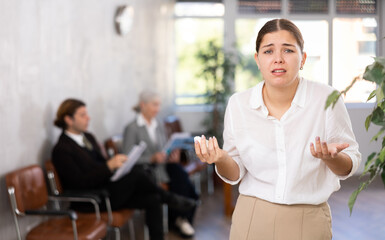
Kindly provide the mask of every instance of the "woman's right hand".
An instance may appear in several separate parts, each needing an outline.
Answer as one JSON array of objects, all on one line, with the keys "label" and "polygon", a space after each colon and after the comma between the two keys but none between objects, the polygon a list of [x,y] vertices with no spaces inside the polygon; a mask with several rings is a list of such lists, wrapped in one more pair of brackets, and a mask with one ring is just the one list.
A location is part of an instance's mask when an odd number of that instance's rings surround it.
[{"label": "woman's right hand", "polygon": [[217,139],[215,137],[211,137],[208,139],[208,143],[206,143],[206,138],[203,134],[200,140],[193,141],[195,142],[195,152],[199,159],[203,162],[205,162],[209,164],[221,162],[221,161],[225,160],[226,156],[227,156],[227,152],[223,150],[219,147]]},{"label": "woman's right hand", "polygon": [[153,154],[151,158],[151,162],[154,163],[164,163],[166,159],[166,154],[163,152],[156,152],[158,153]]}]

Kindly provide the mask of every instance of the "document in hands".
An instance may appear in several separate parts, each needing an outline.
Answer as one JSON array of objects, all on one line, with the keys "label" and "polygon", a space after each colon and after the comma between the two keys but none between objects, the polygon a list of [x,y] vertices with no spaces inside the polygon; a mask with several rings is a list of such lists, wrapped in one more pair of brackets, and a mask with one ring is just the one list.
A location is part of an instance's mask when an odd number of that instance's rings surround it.
[{"label": "document in hands", "polygon": [[162,150],[168,154],[172,152],[171,151],[177,148],[182,149],[192,149],[193,147],[194,139],[189,132],[180,132],[176,133],[173,133],[170,137],[168,141]]},{"label": "document in hands", "polygon": [[110,179],[112,181],[116,181],[118,180],[123,176],[130,171],[137,161],[144,151],[146,149],[147,145],[144,141],[142,141],[138,144],[140,145],[134,145],[130,152],[128,154],[128,159],[124,163],[114,174]]}]

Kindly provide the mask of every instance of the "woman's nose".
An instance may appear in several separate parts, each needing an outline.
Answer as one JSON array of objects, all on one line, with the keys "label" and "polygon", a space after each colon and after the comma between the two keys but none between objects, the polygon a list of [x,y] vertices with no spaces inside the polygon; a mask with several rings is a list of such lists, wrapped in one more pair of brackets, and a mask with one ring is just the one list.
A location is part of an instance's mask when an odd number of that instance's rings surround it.
[{"label": "woman's nose", "polygon": [[275,63],[283,63],[284,61],[282,54],[279,52],[277,54],[276,52],[275,59]]}]

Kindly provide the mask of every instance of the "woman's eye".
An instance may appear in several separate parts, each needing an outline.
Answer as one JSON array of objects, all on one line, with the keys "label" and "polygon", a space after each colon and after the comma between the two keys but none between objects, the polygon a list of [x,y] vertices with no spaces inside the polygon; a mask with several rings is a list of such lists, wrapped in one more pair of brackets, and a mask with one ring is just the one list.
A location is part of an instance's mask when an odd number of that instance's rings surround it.
[{"label": "woman's eye", "polygon": [[264,51],[264,54],[268,54],[272,53],[272,50],[268,50]]},{"label": "woman's eye", "polygon": [[290,53],[294,52],[294,51],[290,49],[286,49],[285,52]]}]

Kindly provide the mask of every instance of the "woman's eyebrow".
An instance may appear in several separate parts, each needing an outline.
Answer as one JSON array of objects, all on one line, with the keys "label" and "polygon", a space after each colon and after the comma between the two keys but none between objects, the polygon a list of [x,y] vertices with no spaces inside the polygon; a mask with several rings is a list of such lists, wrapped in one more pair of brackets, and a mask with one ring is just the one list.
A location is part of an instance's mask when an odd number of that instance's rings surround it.
[{"label": "woman's eyebrow", "polygon": [[281,45],[285,46],[294,47],[295,47],[295,45],[287,43],[285,43]]},{"label": "woman's eyebrow", "polygon": [[[284,43],[281,45],[291,47],[295,47],[295,45],[293,44],[288,43]],[[271,43],[269,44],[264,45],[260,48],[265,48],[270,47],[274,45],[275,44]]]},{"label": "woman's eyebrow", "polygon": [[275,45],[272,43],[265,45],[260,48],[264,48],[269,47]]}]

